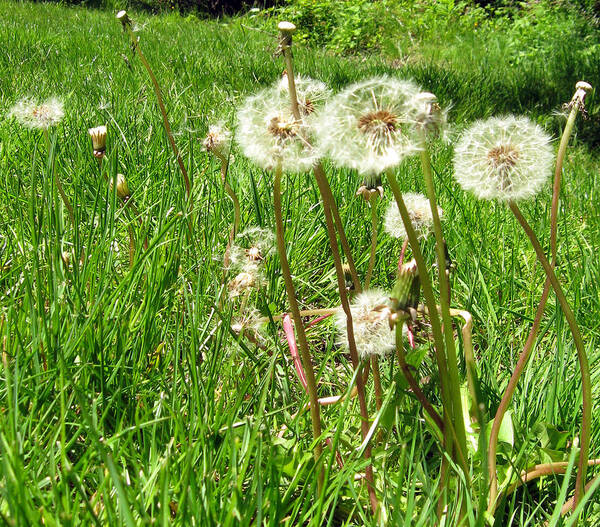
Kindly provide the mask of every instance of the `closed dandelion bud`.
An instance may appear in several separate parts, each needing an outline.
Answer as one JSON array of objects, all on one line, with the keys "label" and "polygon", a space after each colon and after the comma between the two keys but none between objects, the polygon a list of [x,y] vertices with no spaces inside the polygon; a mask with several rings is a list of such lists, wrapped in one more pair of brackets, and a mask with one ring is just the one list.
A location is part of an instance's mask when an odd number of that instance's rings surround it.
[{"label": "closed dandelion bud", "polygon": [[71,264],[71,253],[67,251],[63,251],[61,254],[61,258],[65,268],[69,269]]},{"label": "closed dandelion bud", "polygon": [[371,176],[367,176],[359,188],[356,193],[357,196],[362,196],[367,202],[374,196],[379,197],[383,197],[383,192],[382,180],[381,176],[379,174]]},{"label": "closed dandelion bud", "polygon": [[88,132],[90,136],[92,141],[93,153],[96,158],[103,159],[106,148],[107,128],[105,125],[102,125],[97,127],[88,129]]},{"label": "closed dandelion bud", "polygon": [[[126,180],[124,174],[117,174],[116,179],[116,189],[118,197],[123,201],[127,201],[131,196],[129,188]],[[113,183],[111,179],[110,187],[111,191],[113,187]]]},{"label": "closed dandelion bud", "polygon": [[345,263],[342,265],[342,269],[344,274],[345,282],[345,286],[348,291],[354,291],[355,287],[355,286],[349,264]]},{"label": "closed dandelion bud", "polygon": [[390,296],[391,302],[391,308],[395,311],[405,311],[411,308],[416,308],[419,300],[420,286],[420,281],[416,262],[414,259],[405,264],[399,269],[395,285]]}]

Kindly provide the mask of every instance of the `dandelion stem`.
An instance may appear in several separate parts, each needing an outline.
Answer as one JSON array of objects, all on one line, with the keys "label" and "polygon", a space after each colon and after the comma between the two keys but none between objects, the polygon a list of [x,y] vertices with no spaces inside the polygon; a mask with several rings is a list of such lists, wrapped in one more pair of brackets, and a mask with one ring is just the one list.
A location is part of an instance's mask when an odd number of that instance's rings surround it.
[{"label": "dandelion stem", "polygon": [[[440,320],[437,309],[430,278],[419,244],[418,239],[405,204],[397,181],[393,173],[390,169],[386,174],[406,230],[413,254],[416,261],[423,291],[429,311],[434,341],[434,348],[440,377],[441,393],[444,410],[444,422],[450,426],[444,426],[444,443],[447,450],[451,453],[453,441],[450,430],[453,414],[453,407],[449,391],[449,380],[444,349],[444,338],[442,334]],[[462,468],[467,475],[468,468],[465,463]],[[464,454],[458,456],[464,459]]]},{"label": "dandelion stem", "polygon": [[130,223],[128,226],[129,242],[129,264],[130,270],[133,266],[136,250],[135,243],[135,239],[133,231],[133,230]]},{"label": "dandelion stem", "polygon": [[591,382],[589,365],[582,337],[573,312],[565,296],[552,267],[548,261],[540,244],[534,232],[521,213],[516,203],[510,201],[509,205],[511,210],[529,238],[540,262],[555,292],[562,310],[570,328],[577,351],[578,359],[581,373],[582,391],[582,423],[580,437],[580,452],[575,493],[575,505],[581,495],[585,483],[589,453],[591,426],[591,411],[592,403]]},{"label": "dandelion stem", "polygon": [[413,375],[406,360],[402,335],[402,329],[404,322],[396,323],[395,333],[397,356],[403,373],[413,393],[417,398],[423,407],[441,431],[444,431],[444,421],[438,413],[433,407],[421,389]]},{"label": "dandelion stem", "polygon": [[[490,491],[488,503],[488,511],[494,510],[498,493],[498,484],[496,470],[496,456],[499,432],[505,414],[510,404],[519,380],[527,364],[534,346],[550,291],[550,279],[546,278],[539,304],[537,308],[533,323],[522,351],[501,400],[495,415],[490,435],[488,453],[488,470],[490,482]],[[560,192],[562,169],[567,147],[572,133],[579,105],[574,103],[565,126],[558,151],[553,184],[553,192],[551,204],[551,225],[550,230],[551,266],[553,270],[556,264],[558,207]]]},{"label": "dandelion stem", "polygon": [[[446,269],[445,244],[438,211],[430,159],[425,136],[422,130],[421,135],[422,148],[421,153],[421,160],[426,188],[432,214],[434,235],[436,240],[436,252],[438,268],[438,277],[440,289],[440,304],[443,324],[442,329],[445,338],[450,394],[452,400],[454,425],[459,443],[456,447],[461,450],[463,455],[466,454],[466,434],[460,392],[460,382],[457,357],[452,324],[449,309],[449,283]],[[468,477],[468,471],[464,477]]]},{"label": "dandelion stem", "polygon": [[136,51],[141,61],[149,76],[153,86],[159,107],[168,141],[175,156],[183,177],[187,200],[190,200],[191,188],[188,174],[174,139],[168,119],[166,110],[163,101],[160,87],[151,67],[141,49],[139,45],[138,39],[131,28],[130,24],[124,24],[124,27],[129,35],[133,47]]},{"label": "dandelion stem", "polygon": [[378,223],[377,207],[378,201],[378,194],[373,193],[369,199],[371,214],[371,226],[372,228],[371,237],[370,256],[367,274],[366,275],[364,288],[369,289],[375,263],[376,251],[377,245]]},{"label": "dandelion stem", "polygon": [[[313,435],[315,441],[314,452],[315,463],[319,461],[322,451],[320,440],[321,432],[320,414],[318,400],[316,382],[309,349],[303,324],[295,294],[295,290],[287,257],[284,236],[284,228],[282,216],[281,193],[281,181],[282,175],[281,168],[277,168],[275,172],[273,192],[274,192],[274,203],[276,226],[276,239],[282,273],[292,316],[297,333],[301,355],[307,383],[307,389],[309,396]],[[322,486],[322,470],[319,469],[317,481],[319,494]]]},{"label": "dandelion stem", "polygon": [[[53,177],[55,185],[64,204],[67,209],[70,220],[72,225],[75,226],[74,210],[63,188],[59,178],[58,173],[55,166],[55,156],[52,159],[52,168]],[[44,136],[49,156],[51,153],[51,144],[47,128],[43,130]]]}]

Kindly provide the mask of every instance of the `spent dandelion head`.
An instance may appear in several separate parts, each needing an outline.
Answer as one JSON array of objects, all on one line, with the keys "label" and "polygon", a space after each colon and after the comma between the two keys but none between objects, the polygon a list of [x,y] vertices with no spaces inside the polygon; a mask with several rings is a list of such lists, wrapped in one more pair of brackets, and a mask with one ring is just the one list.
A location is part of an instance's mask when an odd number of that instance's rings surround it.
[{"label": "spent dandelion head", "polygon": [[337,165],[355,169],[360,173],[367,175],[379,174],[397,165],[408,156],[413,154],[420,149],[411,120],[410,101],[420,90],[414,82],[386,77],[378,77],[349,86],[333,98],[326,106],[322,112],[315,128],[320,148],[329,155]]},{"label": "spent dandelion head", "polygon": [[225,126],[219,123],[210,126],[207,134],[203,141],[203,146],[206,151],[212,153],[221,159],[224,159],[228,157],[231,144],[231,132]]},{"label": "spent dandelion head", "polygon": [[525,117],[509,116],[500,118],[496,117],[477,122],[464,132],[455,148],[454,163],[455,178],[463,189],[471,192],[480,199],[496,199],[506,201],[513,201],[532,197],[539,191],[551,173],[554,157],[553,150],[550,143],[551,139],[540,127]]},{"label": "spent dandelion head", "polygon": [[[371,289],[362,292],[354,298],[350,306],[354,331],[354,335],[357,351],[361,359],[377,355],[383,355],[395,348],[395,334],[390,328],[389,318],[391,314],[388,295],[378,289]],[[339,337],[339,343],[348,350],[348,339],[346,325],[346,315],[340,307],[335,314],[335,324]]]},{"label": "spent dandelion head", "polygon": [[228,284],[230,298],[235,298],[244,295],[249,295],[254,289],[258,289],[264,284],[264,280],[262,270],[258,263],[254,263],[248,262],[242,269]]},{"label": "spent dandelion head", "polygon": [[237,114],[238,126],[236,138],[246,156],[257,165],[267,170],[280,169],[284,172],[308,172],[318,160],[320,155],[310,142],[311,130],[307,119],[296,119],[292,112],[289,96],[281,87],[279,81],[274,85],[261,91],[257,94],[247,98]]},{"label": "spent dandelion head", "polygon": [[[330,98],[332,92],[325,83],[308,77],[296,76],[294,80],[299,110],[303,119],[311,119],[317,110],[322,106],[324,102]],[[286,71],[279,82],[279,88],[283,96],[289,99],[289,83]]]},{"label": "spent dandelion head", "polygon": [[39,103],[31,99],[24,99],[16,103],[10,110],[8,115],[15,118],[19,123],[28,128],[45,130],[60,123],[64,115],[63,103],[57,98],[51,98],[41,103]]},{"label": "spent dandelion head", "polygon": [[447,123],[447,110],[441,108],[435,95],[429,92],[419,92],[412,97],[408,104],[408,110],[409,118],[417,129],[424,132],[428,135],[435,137],[440,136],[445,130]]},{"label": "spent dandelion head", "polygon": [[[427,197],[422,194],[412,192],[403,194],[403,198],[412,224],[418,237],[425,237],[430,232],[433,226],[433,218],[430,203]],[[407,238],[407,233],[396,203],[397,202],[393,201],[388,205],[385,215],[384,224],[385,231],[392,237],[402,239]],[[438,205],[438,214],[441,218],[443,214],[442,210]]]},{"label": "spent dandelion head", "polygon": [[272,231],[258,227],[250,227],[237,235],[234,242],[230,248],[229,256],[230,260],[230,267],[234,269],[243,269],[248,266],[257,266],[262,264],[263,261],[275,251],[275,237]]}]

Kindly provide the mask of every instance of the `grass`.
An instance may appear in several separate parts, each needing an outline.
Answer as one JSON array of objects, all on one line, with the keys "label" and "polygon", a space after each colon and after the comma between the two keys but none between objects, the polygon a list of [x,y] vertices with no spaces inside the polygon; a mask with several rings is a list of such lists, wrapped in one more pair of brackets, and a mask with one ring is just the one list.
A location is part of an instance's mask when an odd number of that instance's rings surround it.
[{"label": "grass", "polygon": [[[160,80],[176,138],[193,181],[194,206],[188,216],[176,215],[185,208],[181,178],[167,142],[149,82],[112,13],[1,0],[0,5],[0,111],[3,115],[21,96],[62,96],[67,111],[64,121],[52,134],[57,169],[76,211],[75,228],[69,224],[53,188],[44,138],[5,119],[0,122],[0,307],[2,359],[0,394],[0,517],[8,525],[142,524],[211,525],[369,525],[366,488],[352,481],[365,462],[355,448],[360,442],[358,405],[354,401],[323,409],[324,428],[344,455],[345,467],[328,472],[321,502],[313,502],[315,479],[308,414],[293,417],[306,400],[277,326],[270,326],[266,350],[236,339],[226,324],[236,315],[232,306],[216,307],[223,274],[221,263],[233,210],[220,182],[219,165],[199,148],[208,124],[218,117],[230,121],[241,98],[276,79],[284,66],[273,54],[274,36],[252,28],[250,19],[211,23],[174,16],[134,17],[142,25],[141,46]],[[452,276],[453,303],[474,313],[474,343],[488,415],[492,416],[529,329],[542,288],[544,274],[524,236],[505,207],[475,201],[458,189],[452,178],[450,146],[439,144],[433,159],[447,242],[456,269]],[[325,81],[334,89],[373,74],[409,75],[453,108],[451,115],[457,130],[476,117],[511,111],[530,113],[556,132],[561,120],[551,113],[571,96],[575,81],[594,72],[600,61],[574,65],[567,54],[579,37],[574,33],[560,36],[565,53],[554,64],[468,63],[463,52],[478,43],[472,35],[437,58],[431,54],[399,65],[389,54],[341,58],[303,46],[295,49],[297,71]],[[515,440],[510,458],[519,470],[535,462],[569,458],[565,443],[579,432],[580,387],[575,352],[567,327],[551,296],[536,349],[511,405]],[[376,486],[390,525],[433,525],[439,456],[416,403],[391,359],[381,363],[385,403],[380,416],[385,437],[374,449]],[[600,216],[598,209],[599,167],[592,124],[585,124],[587,143],[577,140],[567,159],[559,225],[558,272],[582,329],[591,362],[595,401],[599,394]],[[308,174],[283,179],[290,262],[302,307],[331,307],[339,301],[316,184]],[[249,164],[237,150],[229,179],[243,201],[242,224],[274,227],[271,177]],[[354,194],[360,182],[355,174],[326,166],[362,274],[366,273],[370,237],[368,209]],[[309,332],[322,397],[346,392],[352,375],[349,360],[335,344],[332,326],[325,322]],[[506,505],[501,525],[538,525],[552,514],[562,481],[557,475],[521,488]],[[104,181],[92,156],[87,128],[106,122],[110,128],[106,172],[125,174],[145,226],[141,230]],[[268,262],[267,290],[256,299],[261,310],[276,314],[286,309],[285,290],[276,261]],[[373,285],[390,290],[399,247],[381,236]],[[548,245],[550,189],[523,210],[544,244]],[[417,159],[400,166],[398,177],[403,190],[424,190]],[[133,224],[139,242],[134,267],[129,270],[127,225]],[[599,457],[600,409],[594,408],[591,457]],[[597,504],[585,511],[586,524],[595,525],[600,517]],[[430,356],[423,362],[422,375],[435,375]],[[435,261],[431,242],[423,247],[428,262]],[[373,383],[368,384],[369,406],[374,414]],[[63,250],[72,254],[69,268],[61,263]],[[138,250],[147,229],[149,251]],[[569,72],[551,79],[562,67]]]}]

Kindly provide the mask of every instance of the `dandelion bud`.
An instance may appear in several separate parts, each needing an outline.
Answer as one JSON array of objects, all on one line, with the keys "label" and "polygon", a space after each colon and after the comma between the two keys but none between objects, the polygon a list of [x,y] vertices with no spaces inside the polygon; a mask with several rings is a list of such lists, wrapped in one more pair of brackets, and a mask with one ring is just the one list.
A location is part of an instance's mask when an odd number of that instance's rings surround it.
[{"label": "dandelion bud", "polygon": [[384,193],[380,174],[379,175],[367,177],[359,188],[356,193],[357,196],[362,196],[365,201],[369,201],[373,196],[382,198]]},{"label": "dandelion bud", "polygon": [[71,260],[71,253],[67,251],[63,251],[61,254],[61,258],[65,268],[69,269],[70,268]]},{"label": "dandelion bud", "polygon": [[411,308],[416,308],[418,304],[420,288],[420,281],[416,262],[414,259],[403,265],[398,271],[397,279],[391,294],[391,306],[394,311],[405,311]]},{"label": "dandelion bud", "polygon": [[122,24],[124,29],[126,29],[130,28],[132,23],[130,18],[125,10],[122,10],[117,13],[116,18],[121,21]]},{"label": "dandelion bud", "polygon": [[104,125],[102,125],[97,127],[88,129],[88,132],[91,138],[92,142],[94,156],[99,159],[103,159],[106,148],[107,127]]},{"label": "dandelion bud", "polygon": [[[126,180],[124,174],[117,174],[116,181],[117,179],[116,188],[118,197],[122,200],[127,201],[131,196],[129,188]],[[110,187],[111,191],[113,187],[113,183],[111,179]]]},{"label": "dandelion bud", "polygon": [[342,269],[344,274],[345,282],[345,286],[348,291],[354,291],[355,287],[355,285],[352,276],[349,264],[345,263],[342,265]]}]

